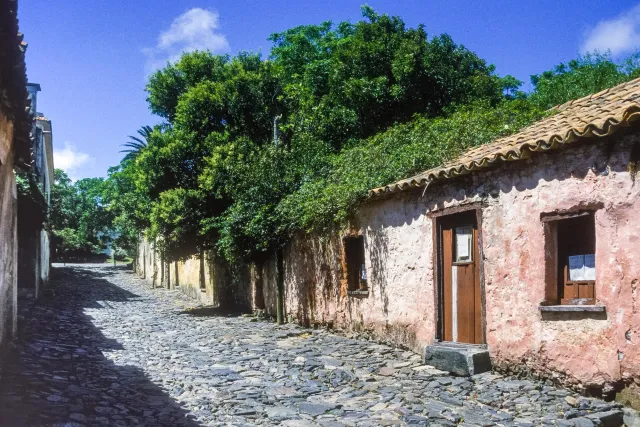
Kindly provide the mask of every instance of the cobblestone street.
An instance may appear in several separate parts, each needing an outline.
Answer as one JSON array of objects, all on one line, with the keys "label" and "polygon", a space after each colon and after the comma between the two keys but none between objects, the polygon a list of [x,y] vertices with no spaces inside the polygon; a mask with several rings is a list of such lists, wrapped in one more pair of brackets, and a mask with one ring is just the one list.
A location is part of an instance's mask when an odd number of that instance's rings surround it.
[{"label": "cobblestone street", "polygon": [[151,289],[127,270],[105,266],[76,266],[57,269],[51,285],[53,292],[22,315],[20,340],[11,348],[0,378],[0,426],[137,426],[280,425],[292,426],[467,425],[553,425],[568,426],[617,425],[622,410],[615,404],[580,396],[544,383],[485,374],[470,378],[456,378],[424,365],[414,353],[321,330],[309,330],[290,325],[280,326],[245,316],[227,315],[202,307],[175,290]]}]

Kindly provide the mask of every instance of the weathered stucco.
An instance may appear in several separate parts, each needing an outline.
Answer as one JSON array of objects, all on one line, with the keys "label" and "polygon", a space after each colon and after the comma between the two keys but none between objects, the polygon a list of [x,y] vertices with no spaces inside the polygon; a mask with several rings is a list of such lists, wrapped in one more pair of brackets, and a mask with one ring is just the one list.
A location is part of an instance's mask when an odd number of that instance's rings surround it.
[{"label": "weathered stucco", "polygon": [[0,350],[4,347],[8,340],[14,336],[17,330],[17,236],[16,215],[17,203],[16,184],[13,169],[13,126],[0,109],[0,252]]},{"label": "weathered stucco", "polygon": [[[336,326],[367,331],[381,339],[410,347],[417,351],[425,343],[430,342],[435,332],[433,319],[434,313],[433,287],[426,285],[432,282],[431,254],[432,250],[431,225],[424,212],[424,206],[417,198],[413,197],[363,207],[357,217],[358,226],[364,238],[369,295],[347,295],[347,286],[344,273],[341,234],[337,231],[328,236],[296,236],[285,250],[285,312],[304,324],[321,324],[332,323]],[[275,301],[267,306],[268,312],[275,313]]]},{"label": "weathered stucco", "polygon": [[[634,142],[640,138],[633,135],[620,136],[596,143],[587,143],[558,152],[538,155],[533,158],[430,187],[425,194],[414,192],[363,205],[353,222],[353,227],[364,236],[369,296],[347,296],[341,265],[341,239],[338,232],[322,237],[299,236],[293,239],[285,253],[285,312],[303,323],[325,323],[331,321],[338,325],[369,330],[379,338],[408,346],[417,351],[434,340],[436,333],[436,299],[434,286],[432,214],[444,209],[472,203],[480,204],[482,212],[481,242],[483,251],[486,337],[495,364],[507,367],[521,367],[571,384],[602,387],[625,378],[640,380],[640,319],[637,290],[640,273],[640,190],[628,170]],[[540,314],[539,305],[546,299],[545,256],[545,236],[541,215],[587,207],[595,210],[596,231],[597,303],[606,306],[606,314]],[[275,301],[265,298],[267,311],[275,314]],[[266,296],[276,285],[262,279]]]},{"label": "weathered stucco", "polygon": [[[363,330],[382,340],[406,346],[416,351],[433,342],[437,334],[437,303],[434,261],[434,217],[448,209],[469,205],[480,209],[481,226],[482,280],[486,340],[494,363],[506,369],[522,369],[581,387],[607,387],[622,380],[640,380],[640,322],[638,288],[640,277],[640,186],[630,172],[634,144],[640,144],[640,135],[627,132],[593,142],[588,142],[503,165],[494,169],[431,185],[426,191],[414,190],[364,204],[352,221],[349,230],[335,230],[322,236],[300,234],[291,239],[284,252],[285,317],[305,325],[321,324]],[[606,313],[541,314],[538,306],[553,296],[554,283],[550,283],[548,238],[542,219],[545,215],[590,208],[594,212],[596,227],[596,303],[606,307]],[[179,290],[217,305],[221,288],[235,295],[236,300],[275,317],[277,272],[275,255],[260,263],[233,269],[207,259],[206,293],[199,290],[200,264],[197,256],[178,264]],[[343,237],[348,234],[361,234],[364,238],[369,295],[348,295],[344,270]],[[151,282],[160,275],[160,262],[147,243],[142,243],[139,251],[137,271]],[[228,274],[211,274],[213,264]]]},{"label": "weathered stucco", "polygon": [[[474,176],[473,186],[478,194],[491,193],[483,210],[483,228],[487,339],[492,356],[499,362],[512,363],[522,362],[539,371],[567,376],[568,381],[579,381],[588,385],[603,385],[630,375],[640,379],[640,354],[638,345],[640,322],[636,297],[636,284],[640,276],[640,224],[638,220],[640,189],[628,171],[633,144],[639,136],[627,136],[596,144],[582,145],[561,153],[538,156],[522,167],[514,166]],[[606,315],[587,315],[583,313],[541,316],[538,305],[545,300],[545,241],[541,214],[568,211],[581,207],[595,209],[596,235],[596,303],[606,306]]]},{"label": "weathered stucco", "polygon": [[228,268],[215,257],[212,252],[206,251],[199,255],[195,255],[184,260],[165,263],[162,259],[160,251],[156,249],[154,243],[143,239],[139,242],[136,263],[136,272],[153,287],[163,287],[178,290],[208,305],[218,305],[225,289],[229,286]]}]

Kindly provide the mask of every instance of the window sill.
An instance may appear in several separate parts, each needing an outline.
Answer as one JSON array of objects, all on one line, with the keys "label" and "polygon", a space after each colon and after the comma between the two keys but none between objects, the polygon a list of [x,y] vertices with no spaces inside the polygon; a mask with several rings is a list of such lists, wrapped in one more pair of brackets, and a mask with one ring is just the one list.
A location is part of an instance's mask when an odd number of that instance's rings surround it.
[{"label": "window sill", "polygon": [[605,306],[595,305],[551,305],[547,306],[539,306],[539,311],[544,313],[547,312],[588,312],[603,313],[607,310]]},{"label": "window sill", "polygon": [[349,296],[353,296],[368,297],[369,295],[369,291],[367,290],[354,290],[352,291],[347,291],[347,295]]}]

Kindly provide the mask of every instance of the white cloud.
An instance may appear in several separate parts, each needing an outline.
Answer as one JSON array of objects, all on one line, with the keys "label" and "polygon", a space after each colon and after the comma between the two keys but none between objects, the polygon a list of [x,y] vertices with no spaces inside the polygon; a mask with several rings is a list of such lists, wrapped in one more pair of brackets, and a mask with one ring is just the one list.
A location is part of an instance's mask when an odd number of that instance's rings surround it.
[{"label": "white cloud", "polygon": [[215,54],[229,51],[230,47],[225,35],[218,32],[219,26],[219,15],[218,11],[199,8],[192,8],[176,18],[168,30],[159,35],[156,47],[143,49],[143,51],[147,56],[147,71],[150,72],[165,65],[167,61],[172,62],[180,58],[183,52],[203,51],[208,50]]},{"label": "white cloud", "polygon": [[79,152],[74,145],[67,141],[64,145],[64,148],[59,150],[54,150],[54,167],[65,171],[69,175],[71,179],[77,179],[76,173],[80,168],[93,162],[95,159],[86,153]]},{"label": "white cloud", "polygon": [[640,3],[638,5],[627,11],[615,18],[601,21],[587,33],[581,48],[582,53],[588,52],[597,51],[603,52],[610,51],[613,56],[628,53],[640,47]]}]

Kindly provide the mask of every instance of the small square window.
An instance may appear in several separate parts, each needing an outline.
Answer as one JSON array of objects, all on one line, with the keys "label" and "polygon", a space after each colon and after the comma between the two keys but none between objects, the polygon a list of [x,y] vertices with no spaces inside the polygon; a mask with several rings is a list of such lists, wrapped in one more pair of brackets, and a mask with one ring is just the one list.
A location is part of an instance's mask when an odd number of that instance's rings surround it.
[{"label": "small square window", "polygon": [[593,212],[585,212],[557,218],[546,223],[547,247],[547,278],[555,281],[555,286],[548,287],[547,300],[551,303],[566,305],[588,305],[595,304],[596,267],[595,258],[596,243],[595,238],[595,221]]},{"label": "small square window", "polygon": [[558,291],[562,304],[593,304],[595,300],[595,281],[596,277],[595,264],[595,223],[593,213],[581,216],[558,221],[557,227],[558,239],[558,262],[559,266],[558,277],[559,286]]},{"label": "small square window", "polygon": [[367,282],[367,277],[364,252],[364,240],[363,236],[357,236],[353,237],[348,237],[344,238],[344,245],[348,291],[365,291],[368,289]]}]

